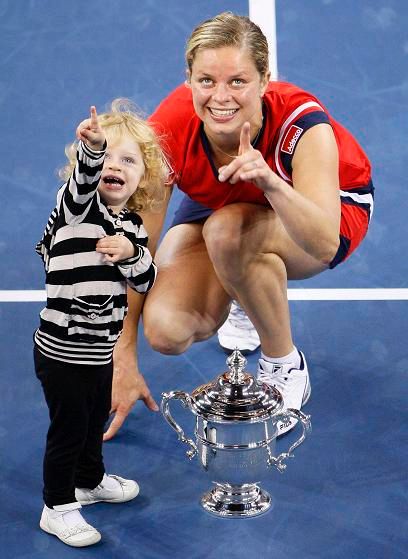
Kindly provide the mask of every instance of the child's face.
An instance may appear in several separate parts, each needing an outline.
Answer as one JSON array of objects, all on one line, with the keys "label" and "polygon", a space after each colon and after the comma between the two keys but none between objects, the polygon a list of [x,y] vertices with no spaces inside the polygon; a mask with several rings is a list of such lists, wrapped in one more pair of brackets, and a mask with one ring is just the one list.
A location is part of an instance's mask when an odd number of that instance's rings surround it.
[{"label": "child's face", "polygon": [[116,213],[123,209],[129,199],[135,192],[145,171],[145,167],[141,151],[137,142],[130,135],[125,135],[110,141],[108,133],[107,140],[108,145],[100,182],[98,188],[101,197]]}]

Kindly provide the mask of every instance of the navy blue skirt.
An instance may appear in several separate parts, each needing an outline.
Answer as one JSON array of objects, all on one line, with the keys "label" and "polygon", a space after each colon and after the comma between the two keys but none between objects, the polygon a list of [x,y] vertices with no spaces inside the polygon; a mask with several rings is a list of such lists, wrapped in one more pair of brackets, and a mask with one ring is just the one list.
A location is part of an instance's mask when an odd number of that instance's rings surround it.
[{"label": "navy blue skirt", "polygon": [[180,224],[195,222],[201,221],[206,219],[214,210],[210,209],[195,201],[191,199],[191,198],[184,194],[179,206],[175,212],[173,220],[171,223],[170,228]]}]

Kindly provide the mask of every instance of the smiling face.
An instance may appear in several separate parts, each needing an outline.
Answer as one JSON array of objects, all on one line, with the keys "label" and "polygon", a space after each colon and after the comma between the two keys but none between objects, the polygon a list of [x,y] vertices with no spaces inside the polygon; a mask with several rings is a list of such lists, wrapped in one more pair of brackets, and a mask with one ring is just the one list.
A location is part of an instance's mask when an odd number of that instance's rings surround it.
[{"label": "smiling face", "polygon": [[239,143],[240,132],[243,124],[247,121],[251,123],[251,132],[254,137],[262,124],[262,96],[266,89],[269,76],[262,78],[248,52],[245,48],[231,47],[199,49],[194,59],[189,77],[195,111],[204,124],[204,129],[208,137],[213,140],[219,145],[236,147]]},{"label": "smiling face", "polygon": [[130,135],[124,134],[118,137],[110,138],[107,131],[107,141],[108,145],[101,177],[98,188],[101,197],[115,213],[119,213],[124,207],[129,199],[136,191],[145,172],[145,167],[141,151],[139,145]]}]

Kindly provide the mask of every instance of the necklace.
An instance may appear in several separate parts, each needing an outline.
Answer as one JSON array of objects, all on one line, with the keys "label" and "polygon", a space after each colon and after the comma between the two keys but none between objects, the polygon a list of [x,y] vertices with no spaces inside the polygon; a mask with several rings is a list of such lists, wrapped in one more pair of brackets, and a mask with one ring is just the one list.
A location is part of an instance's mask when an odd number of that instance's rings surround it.
[{"label": "necklace", "polygon": [[[222,150],[217,144],[210,142],[211,148],[215,149],[224,155],[232,159],[234,159],[238,157],[238,155],[232,155]],[[252,146],[254,146],[258,140],[263,127],[263,119],[262,117],[262,122],[260,127],[258,130],[256,135],[254,139],[251,143]]]}]

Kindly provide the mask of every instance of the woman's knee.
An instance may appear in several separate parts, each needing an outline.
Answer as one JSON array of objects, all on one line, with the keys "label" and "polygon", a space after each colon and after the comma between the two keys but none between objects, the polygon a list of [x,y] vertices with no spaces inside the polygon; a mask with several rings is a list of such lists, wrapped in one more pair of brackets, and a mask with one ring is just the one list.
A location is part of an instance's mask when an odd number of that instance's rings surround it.
[{"label": "woman's knee", "polygon": [[203,227],[203,233],[208,253],[213,264],[218,269],[224,265],[232,266],[240,264],[243,253],[243,224],[238,213],[235,217],[231,211],[224,211],[224,208],[216,212],[209,217]]},{"label": "woman's knee", "polygon": [[188,348],[191,343],[190,339],[191,337],[189,330],[174,315],[160,309],[155,312],[143,313],[143,320],[144,334],[149,344],[154,350],[164,354],[173,355],[177,355],[182,353]]}]

